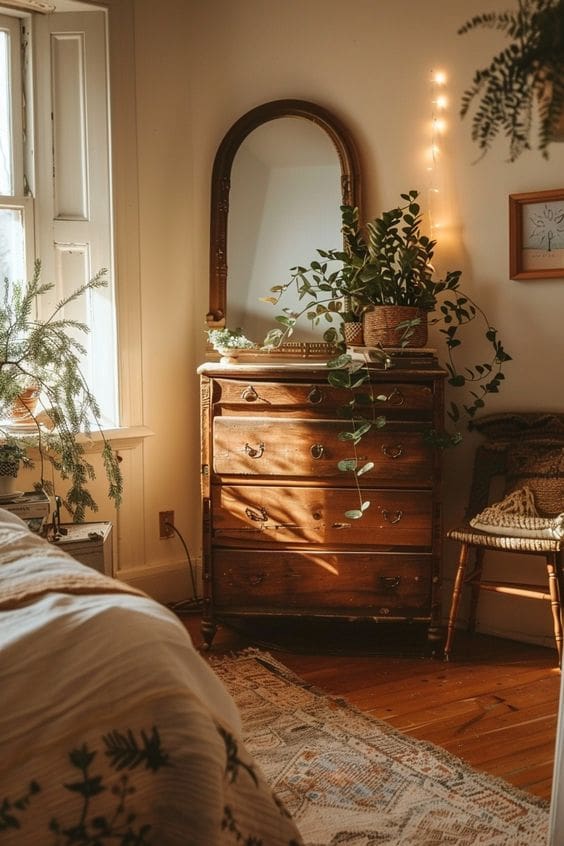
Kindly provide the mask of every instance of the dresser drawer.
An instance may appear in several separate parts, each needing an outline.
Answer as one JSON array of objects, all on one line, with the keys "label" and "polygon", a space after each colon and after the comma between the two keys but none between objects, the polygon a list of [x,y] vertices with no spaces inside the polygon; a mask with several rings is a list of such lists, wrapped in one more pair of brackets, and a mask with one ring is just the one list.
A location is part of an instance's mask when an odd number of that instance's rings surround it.
[{"label": "dresser drawer", "polygon": [[350,520],[343,515],[346,510],[358,507],[358,498],[355,489],[295,487],[263,485],[223,485],[212,487],[212,544],[217,545],[267,545],[312,543],[329,546],[349,545],[363,545],[371,547],[430,547],[432,542],[432,491],[364,489],[363,497],[372,503],[360,520]]},{"label": "dresser drawer", "polygon": [[[224,413],[223,409],[236,409],[248,413],[251,408],[272,413],[278,409],[291,409],[293,412],[307,410],[310,415],[320,415],[326,417],[329,409],[335,410],[348,404],[352,396],[349,390],[331,387],[326,381],[301,383],[283,382],[274,383],[258,381],[242,381],[218,378],[213,380],[212,400],[216,413]],[[400,414],[417,412],[425,416],[430,416],[433,406],[433,391],[431,383],[420,383],[382,380],[360,390],[382,399],[377,403],[378,413],[395,413]]]},{"label": "dresser drawer", "polygon": [[[213,472],[221,476],[266,476],[334,479],[344,483],[352,482],[352,474],[340,471],[337,464],[340,460],[354,458],[354,453],[350,442],[340,440],[337,435],[348,427],[346,421],[258,417],[225,417],[215,418],[213,426]],[[371,460],[375,466],[358,479],[363,485],[431,487],[433,476],[433,449],[424,442],[418,423],[389,423],[382,429],[372,431],[363,437],[358,447],[359,467]]]},{"label": "dresser drawer", "polygon": [[310,611],[354,612],[386,617],[429,613],[431,601],[431,564],[428,556],[397,553],[391,554],[323,552],[316,555],[309,552],[267,551],[257,552],[251,549],[217,550],[214,560],[214,594],[216,605],[227,610],[231,607],[257,609],[290,609],[303,612]]}]

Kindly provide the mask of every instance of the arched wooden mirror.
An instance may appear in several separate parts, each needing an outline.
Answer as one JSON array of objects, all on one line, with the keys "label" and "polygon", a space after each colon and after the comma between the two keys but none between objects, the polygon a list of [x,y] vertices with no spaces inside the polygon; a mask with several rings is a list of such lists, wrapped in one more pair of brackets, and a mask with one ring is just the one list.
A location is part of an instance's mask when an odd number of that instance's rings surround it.
[{"label": "arched wooden mirror", "polygon": [[[338,248],[342,246],[340,204],[360,206],[360,176],[357,154],[349,132],[335,116],[316,104],[298,100],[280,100],[264,104],[246,113],[229,130],[220,145],[215,158],[212,177],[210,261],[210,302],[207,322],[209,327],[239,328],[259,345],[269,329],[276,325],[274,319],[279,310],[261,301],[275,284],[288,280],[290,267],[300,264],[309,264],[317,248]],[[294,338],[301,352],[321,346],[322,331],[304,324],[296,329]],[[297,346],[290,344],[281,351],[287,353]]]}]

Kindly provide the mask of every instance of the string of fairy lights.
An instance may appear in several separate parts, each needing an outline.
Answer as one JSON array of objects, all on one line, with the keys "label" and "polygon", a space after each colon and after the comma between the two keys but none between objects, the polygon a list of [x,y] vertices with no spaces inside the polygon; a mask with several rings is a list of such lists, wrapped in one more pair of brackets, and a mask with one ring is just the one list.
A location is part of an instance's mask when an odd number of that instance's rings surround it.
[{"label": "string of fairy lights", "polygon": [[436,212],[440,208],[441,176],[439,164],[443,148],[444,135],[447,127],[446,112],[448,105],[448,99],[446,89],[447,77],[445,72],[441,70],[432,70],[431,75],[431,123],[428,172],[428,212],[431,234],[434,238],[443,224]]}]

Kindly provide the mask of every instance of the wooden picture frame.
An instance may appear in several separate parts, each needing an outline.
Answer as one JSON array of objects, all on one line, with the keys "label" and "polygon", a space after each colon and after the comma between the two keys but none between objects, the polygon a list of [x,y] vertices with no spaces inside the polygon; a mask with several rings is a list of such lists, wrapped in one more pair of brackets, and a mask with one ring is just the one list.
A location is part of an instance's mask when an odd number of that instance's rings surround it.
[{"label": "wooden picture frame", "polygon": [[509,244],[510,278],[514,280],[525,280],[555,278],[564,278],[564,188],[544,191],[513,194],[509,195]]}]

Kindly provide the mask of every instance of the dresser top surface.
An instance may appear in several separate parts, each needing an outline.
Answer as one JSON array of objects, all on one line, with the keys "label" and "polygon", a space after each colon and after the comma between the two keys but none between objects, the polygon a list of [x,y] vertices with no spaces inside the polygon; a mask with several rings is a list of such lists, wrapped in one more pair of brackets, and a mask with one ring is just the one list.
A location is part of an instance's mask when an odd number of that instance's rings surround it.
[{"label": "dresser top surface", "polygon": [[[223,363],[219,361],[206,361],[198,367],[197,372],[201,375],[218,378],[224,377],[243,378],[250,376],[270,378],[288,378],[306,376],[326,379],[328,371],[326,360],[283,360],[269,361],[248,359],[234,363]],[[401,378],[431,377],[435,378],[445,376],[446,372],[439,364],[435,356],[412,356],[403,355],[393,358],[393,365],[387,369],[371,361],[368,365],[375,378],[390,380]]]}]

